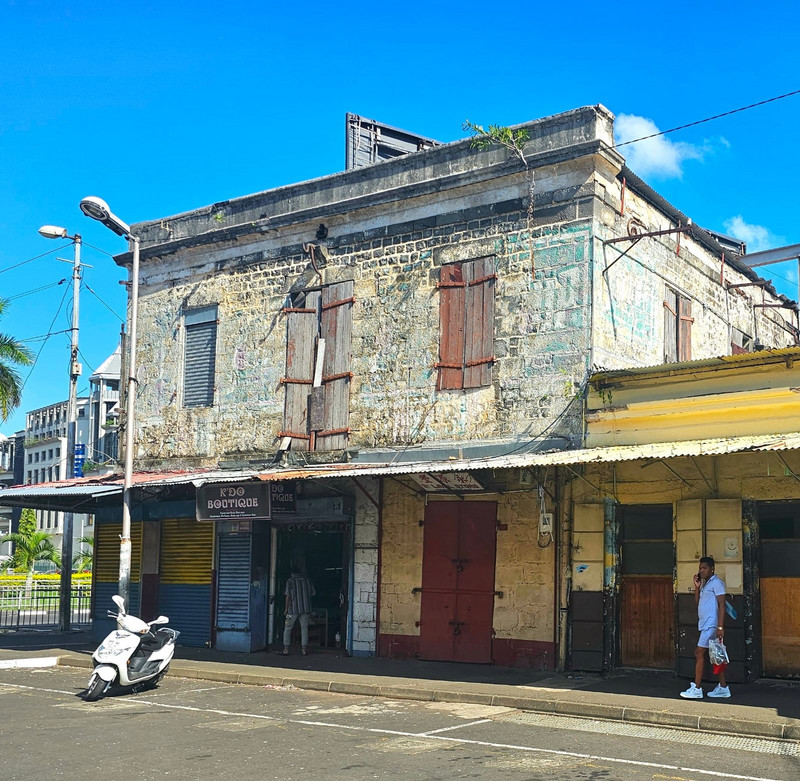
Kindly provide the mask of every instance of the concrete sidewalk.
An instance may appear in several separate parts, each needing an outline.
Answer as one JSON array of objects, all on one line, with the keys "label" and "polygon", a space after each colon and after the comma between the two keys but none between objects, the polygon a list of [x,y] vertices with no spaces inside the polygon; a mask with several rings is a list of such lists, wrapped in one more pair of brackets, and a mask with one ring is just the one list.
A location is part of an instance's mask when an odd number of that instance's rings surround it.
[{"label": "concrete sidewalk", "polygon": [[[682,700],[678,694],[689,684],[670,673],[622,670],[607,678],[591,674],[573,675],[486,666],[371,658],[347,657],[341,652],[323,649],[308,656],[293,655],[288,657],[266,652],[243,654],[179,647],[169,670],[172,676],[262,686],[293,686],[297,688],[357,695],[502,706],[534,711],[733,734],[800,741],[800,685],[773,681],[733,685],[731,700]],[[87,632],[0,635],[0,660],[58,656],[58,665],[91,668],[91,654],[95,647]]]}]

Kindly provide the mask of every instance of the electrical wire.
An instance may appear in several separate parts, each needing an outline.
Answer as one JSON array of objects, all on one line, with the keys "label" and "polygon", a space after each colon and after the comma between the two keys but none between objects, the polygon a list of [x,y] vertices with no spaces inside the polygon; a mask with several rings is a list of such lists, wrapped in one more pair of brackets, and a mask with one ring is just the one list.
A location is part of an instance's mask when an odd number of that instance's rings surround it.
[{"label": "electrical wire", "polygon": [[101,253],[113,258],[115,255],[103,249],[90,244],[88,242],[82,241],[83,246],[89,247]]},{"label": "electrical wire", "polygon": [[29,259],[12,265],[0,270],[0,274],[4,273],[13,269],[34,261],[41,258],[59,251],[71,245],[69,244],[57,247],[54,249],[36,256]]},{"label": "electrical wire", "polygon": [[642,137],[625,141],[614,145],[615,148],[671,133],[735,114],[744,111],[796,95],[800,94],[800,89],[794,91],[770,98],[709,117]]},{"label": "electrical wire", "polygon": [[[40,348],[36,355],[29,372],[22,384],[21,390],[24,388],[31,376],[38,362],[40,356],[50,336],[44,339]],[[54,316],[47,331],[50,332],[57,318],[60,313],[70,287],[66,287],[64,293]]]},{"label": "electrical wire", "polygon": [[52,331],[46,334],[30,337],[24,339],[20,339],[17,341],[23,342],[27,342],[40,341],[44,339],[47,339],[51,336],[62,333],[68,333],[72,330],[71,328],[58,331]]},{"label": "electrical wire", "polygon": [[24,292],[10,296],[4,299],[7,303],[8,302],[49,289],[56,286],[63,284],[68,280],[63,279],[62,280]]},{"label": "electrical wire", "polygon": [[82,287],[86,288],[89,292],[93,294],[115,317],[124,323],[126,321],[118,314],[112,309],[110,305],[105,302],[89,285],[82,281]]}]

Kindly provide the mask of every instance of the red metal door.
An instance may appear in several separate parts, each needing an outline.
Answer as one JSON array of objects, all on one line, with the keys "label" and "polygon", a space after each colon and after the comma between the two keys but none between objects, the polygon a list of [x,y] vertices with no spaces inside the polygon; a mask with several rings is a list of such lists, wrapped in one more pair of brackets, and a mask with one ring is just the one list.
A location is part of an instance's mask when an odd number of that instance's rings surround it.
[{"label": "red metal door", "polygon": [[496,539],[496,504],[492,502],[434,502],[426,507],[423,559],[422,599],[420,629],[420,654],[423,659],[484,663],[492,662],[491,651]]}]

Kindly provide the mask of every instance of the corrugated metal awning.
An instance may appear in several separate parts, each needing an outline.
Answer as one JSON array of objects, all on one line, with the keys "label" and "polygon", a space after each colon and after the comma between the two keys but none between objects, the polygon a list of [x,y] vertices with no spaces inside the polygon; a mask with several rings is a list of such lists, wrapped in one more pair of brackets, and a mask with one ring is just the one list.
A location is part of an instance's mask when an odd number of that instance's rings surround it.
[{"label": "corrugated metal awning", "polygon": [[[267,470],[213,470],[166,473],[138,473],[134,475],[134,488],[191,484],[198,488],[206,483],[260,481],[273,482],[291,480],[373,477],[430,473],[525,468],[545,466],[567,466],[640,460],[651,461],[684,457],[694,457],[740,453],[800,450],[800,431],[786,434],[774,434],[667,442],[529,453],[516,453],[477,459],[450,459],[446,461],[417,460],[400,463],[341,463],[309,466],[304,468],[276,466]],[[121,498],[122,484],[120,476],[112,476],[105,482],[77,484],[73,481],[0,490],[0,505],[30,507],[36,509],[59,509],[92,512],[91,505],[108,504],[109,499]]]}]

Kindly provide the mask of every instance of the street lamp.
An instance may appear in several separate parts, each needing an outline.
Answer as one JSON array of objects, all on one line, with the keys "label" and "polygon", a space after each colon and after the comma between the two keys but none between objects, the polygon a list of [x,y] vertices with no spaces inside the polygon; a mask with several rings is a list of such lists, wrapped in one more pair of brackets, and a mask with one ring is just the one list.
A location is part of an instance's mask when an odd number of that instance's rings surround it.
[{"label": "street lamp", "polygon": [[[78,359],[79,307],[79,296],[81,272],[81,237],[78,233],[70,237],[66,228],[46,224],[39,229],[39,234],[48,239],[68,239],[72,241],[74,250],[73,265],[73,302],[70,363],[70,384],[68,401],[67,460],[67,478],[74,477],[75,446],[77,439],[77,384],[81,369]],[[59,630],[64,631],[70,630],[71,612],[71,584],[73,549],[73,512],[65,512],[64,517],[62,535],[60,591],[59,610]]]},{"label": "street lamp", "polygon": [[116,234],[127,238],[132,250],[132,264],[130,274],[130,308],[131,316],[129,336],[128,364],[127,369],[128,373],[125,410],[126,414],[122,525],[120,549],[118,592],[128,606],[131,568],[131,524],[133,453],[135,417],[136,385],[136,360],[138,305],[139,263],[140,239],[131,233],[130,226],[114,215],[105,201],[97,197],[91,196],[83,199],[80,203],[81,212],[102,223]]}]

